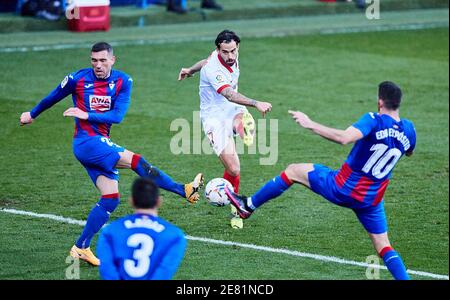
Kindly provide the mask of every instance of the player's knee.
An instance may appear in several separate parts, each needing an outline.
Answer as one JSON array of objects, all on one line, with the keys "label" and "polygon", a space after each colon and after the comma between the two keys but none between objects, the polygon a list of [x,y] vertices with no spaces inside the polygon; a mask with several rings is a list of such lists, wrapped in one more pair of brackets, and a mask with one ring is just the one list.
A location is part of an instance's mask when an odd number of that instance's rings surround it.
[{"label": "player's knee", "polygon": [[127,150],[118,153],[120,157],[119,161],[117,163],[116,167],[123,168],[130,168],[132,165],[133,159],[136,159],[139,155],[134,154],[134,153]]},{"label": "player's knee", "polygon": [[392,247],[388,238],[387,234],[370,234],[374,247],[379,254],[383,249],[388,247],[390,248]]},{"label": "player's knee", "polygon": [[294,172],[296,164],[289,164],[286,169],[285,171],[286,173],[290,173]]},{"label": "player's knee", "polygon": [[240,167],[238,166],[233,166],[229,168],[227,168],[227,173],[232,176],[235,177],[239,176],[240,174]]},{"label": "player's knee", "polygon": [[288,178],[292,180],[294,180],[298,178],[300,176],[301,172],[301,164],[291,164],[286,168],[285,172]]},{"label": "player's knee", "polygon": [[307,184],[307,169],[306,164],[289,164],[285,171],[286,176],[292,181],[304,184]]}]

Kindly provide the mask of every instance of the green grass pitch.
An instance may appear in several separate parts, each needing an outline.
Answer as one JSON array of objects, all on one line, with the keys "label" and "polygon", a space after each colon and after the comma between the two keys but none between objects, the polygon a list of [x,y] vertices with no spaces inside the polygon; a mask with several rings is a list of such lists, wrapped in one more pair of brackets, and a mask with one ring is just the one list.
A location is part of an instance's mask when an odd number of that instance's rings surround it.
[{"label": "green grass pitch", "polygon": [[[335,145],[299,128],[288,116],[288,109],[302,110],[315,120],[339,128],[345,128],[366,112],[376,110],[376,86],[383,80],[394,80],[404,89],[404,101],[400,116],[414,121],[417,132],[417,148],[414,157],[400,159],[384,199],[392,242],[410,269],[448,275],[448,189],[449,142],[448,28],[421,30],[243,39],[240,54],[240,92],[254,98],[272,102],[274,108],[269,117],[279,121],[279,157],[276,166],[259,166],[259,155],[241,155],[241,192],[249,194],[293,162],[315,162],[338,168],[351,148]],[[73,120],[63,118],[62,112],[73,104],[68,98],[40,116],[30,127],[19,127],[20,112],[29,110],[70,72],[89,66],[88,49],[17,53],[0,53],[0,207],[52,214],[84,220],[99,196],[84,170],[72,155]],[[171,122],[178,117],[192,121],[192,111],[198,109],[198,76],[181,83],[176,81],[179,69],[207,56],[214,43],[199,41],[173,44],[116,47],[117,68],[133,75],[134,83],[131,106],[123,123],[112,127],[111,138],[117,143],[141,155],[179,181],[188,181],[200,170],[209,179],[222,176],[223,169],[215,155],[172,155],[169,146],[174,133],[169,130]],[[214,208],[203,200],[193,206],[166,192],[160,215],[177,225],[189,235],[331,256],[361,262],[375,253],[366,234],[351,211],[331,205],[302,186],[295,186],[278,199],[264,206],[246,221],[244,230],[232,230],[228,223],[229,208]],[[365,279],[365,268],[247,249],[189,241],[185,258],[175,278],[180,279]],[[0,213],[0,279],[65,279],[67,253],[83,227],[48,220]],[[120,184],[122,203],[112,216],[113,220],[132,211],[127,204],[130,184],[135,176],[131,171],[122,171]],[[97,269],[81,263],[81,279],[98,279]],[[383,269],[381,279],[391,279],[390,274]],[[413,279],[427,279],[413,274]],[[260,116],[252,109],[255,119]]]}]

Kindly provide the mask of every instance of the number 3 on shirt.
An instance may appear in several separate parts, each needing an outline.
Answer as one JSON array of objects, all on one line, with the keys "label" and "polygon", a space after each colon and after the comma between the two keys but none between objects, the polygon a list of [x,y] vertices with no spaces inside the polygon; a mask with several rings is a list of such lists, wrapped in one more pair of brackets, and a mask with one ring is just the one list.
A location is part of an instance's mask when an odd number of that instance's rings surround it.
[{"label": "number 3 on shirt", "polygon": [[[127,244],[129,247],[136,248],[140,246],[140,248],[134,250],[133,255],[134,260],[128,259],[124,261],[124,269],[130,277],[138,278],[143,276],[149,271],[150,265],[150,257],[153,251],[154,245],[154,241],[149,235],[137,233],[130,236],[127,241]],[[135,265],[135,259],[138,262]]]},{"label": "number 3 on shirt", "polygon": [[400,158],[402,154],[400,150],[396,148],[391,148],[387,152],[388,146],[384,144],[375,144],[369,149],[374,152],[370,157],[364,166],[362,170],[367,174],[372,168],[372,175],[377,178],[380,179],[386,176],[393,168],[397,162]]}]

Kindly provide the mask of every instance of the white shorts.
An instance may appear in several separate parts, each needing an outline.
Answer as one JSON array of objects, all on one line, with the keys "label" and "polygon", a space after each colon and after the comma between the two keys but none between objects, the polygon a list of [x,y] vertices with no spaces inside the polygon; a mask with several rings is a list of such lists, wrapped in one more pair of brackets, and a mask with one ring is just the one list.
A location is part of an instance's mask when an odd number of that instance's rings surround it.
[{"label": "white shorts", "polygon": [[248,112],[247,107],[240,105],[233,105],[224,110],[217,113],[203,114],[201,116],[202,121],[203,129],[210,142],[210,144],[217,156],[221,156],[220,155],[226,147],[231,137],[232,139],[234,135],[233,128],[233,121],[236,115],[243,113]]}]

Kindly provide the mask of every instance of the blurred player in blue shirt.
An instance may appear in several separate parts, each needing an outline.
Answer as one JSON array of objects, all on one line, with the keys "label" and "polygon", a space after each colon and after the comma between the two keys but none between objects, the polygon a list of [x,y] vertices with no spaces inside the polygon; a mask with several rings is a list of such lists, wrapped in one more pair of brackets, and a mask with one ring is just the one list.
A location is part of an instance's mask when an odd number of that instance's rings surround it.
[{"label": "blurred player in blue shirt", "polygon": [[132,191],[131,203],[135,210],[134,215],[129,215],[115,221],[108,225],[101,231],[97,246],[97,254],[101,262],[99,269],[101,278],[107,280],[163,280],[172,278],[180,265],[186,249],[186,241],[183,231],[158,216],[158,209],[161,204],[158,187],[148,178],[137,178],[133,184]]},{"label": "blurred player in blue shirt", "polygon": [[329,140],[343,145],[355,143],[347,159],[339,170],[333,170],[323,165],[307,163],[289,165],[280,175],[272,179],[255,194],[251,197],[239,196],[226,188],[226,193],[231,202],[238,210],[242,218],[248,218],[254,210],[269,200],[279,196],[294,183],[300,183],[334,204],[352,209],[368,233],[377,252],[383,259],[387,267],[395,279],[409,279],[404,263],[398,253],[392,248],[388,238],[388,230],[384,208],[383,197],[394,167],[403,154],[412,155],[416,144],[416,135],[413,123],[406,119],[400,119],[399,111],[402,95],[401,89],[395,84],[391,82],[383,82],[379,85],[378,94],[378,113],[368,113],[362,116],[356,123],[344,130],[330,128],[313,121],[304,113],[290,111],[295,121],[303,127]]},{"label": "blurred player in blue shirt", "polygon": [[139,176],[151,178],[161,188],[174,193],[186,199],[191,203],[195,203],[199,197],[199,189],[203,184],[203,177],[200,172],[191,183],[181,184],[174,181],[165,173],[149,163],[140,155],[132,152],[114,143],[110,138],[110,131],[112,124],[117,124],[122,121],[129,107],[133,80],[126,74],[112,68],[116,60],[112,47],[107,43],[101,42],[94,45],[91,50],[91,62],[92,68],[83,69],[68,75],[63,80],[54,90],[29,112],[23,112],[20,118],[21,125],[30,124],[44,111],[71,94],[74,105],[62,114],[67,117],[75,117],[75,130],[73,142],[73,152],[78,161],[83,165],[94,184],[101,194],[99,201],[92,209],[87,219],[87,223],[81,235],[69,252],[71,256],[85,260],[93,265],[97,266],[101,263],[90,250],[90,243],[93,237],[107,221],[120,202],[120,198],[118,186],[119,175],[118,168],[128,168],[136,172]]}]

